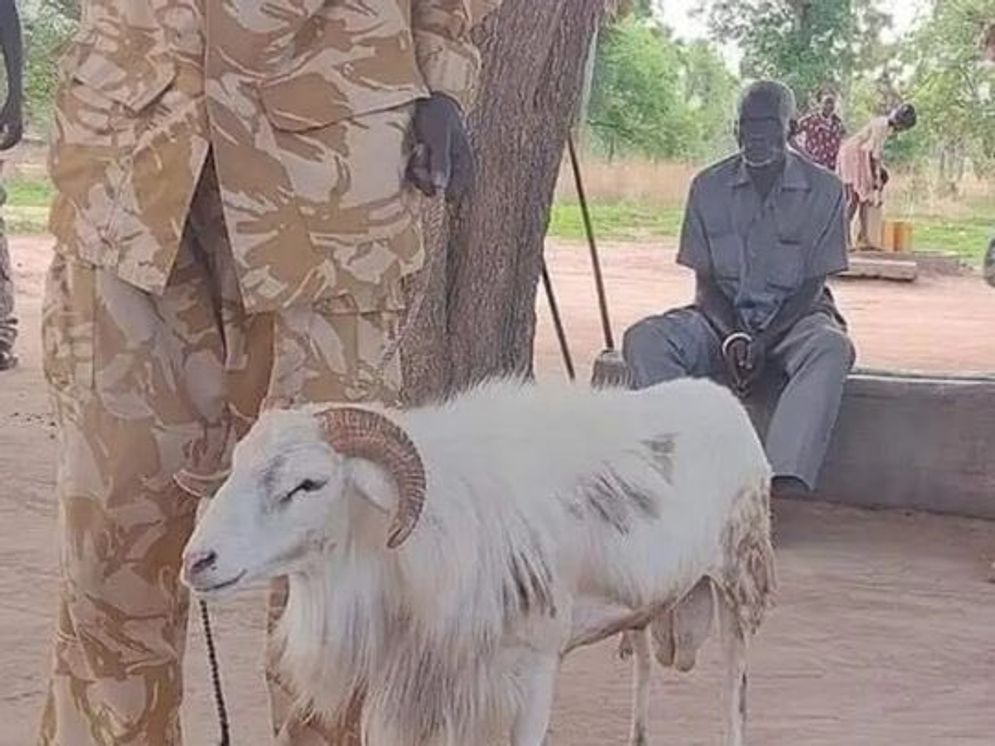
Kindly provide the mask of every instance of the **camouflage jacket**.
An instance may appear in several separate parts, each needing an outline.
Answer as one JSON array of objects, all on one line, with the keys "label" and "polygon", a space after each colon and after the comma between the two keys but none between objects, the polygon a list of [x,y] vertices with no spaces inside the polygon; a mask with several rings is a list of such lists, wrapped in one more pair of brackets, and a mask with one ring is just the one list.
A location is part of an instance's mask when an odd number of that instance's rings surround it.
[{"label": "camouflage jacket", "polygon": [[59,251],[114,271],[125,281],[151,292],[162,292],[171,271],[196,183],[210,152],[217,170],[226,223],[247,309],[254,312],[344,295],[362,308],[383,304],[382,289],[420,265],[422,258],[418,197],[403,178],[413,102],[431,92],[446,92],[467,107],[473,99],[480,58],[469,37],[470,27],[501,0],[84,0],[80,30],[62,60],[48,167],[57,191],[50,222]]}]

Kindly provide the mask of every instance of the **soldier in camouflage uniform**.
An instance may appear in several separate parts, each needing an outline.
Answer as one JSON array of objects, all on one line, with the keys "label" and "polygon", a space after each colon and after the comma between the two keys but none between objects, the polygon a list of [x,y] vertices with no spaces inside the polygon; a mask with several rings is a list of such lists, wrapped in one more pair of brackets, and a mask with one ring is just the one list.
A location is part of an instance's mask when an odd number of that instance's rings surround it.
[{"label": "soldier in camouflage uniform", "polygon": [[[10,149],[21,140],[23,129],[23,84],[22,80],[23,62],[21,31],[15,0],[0,0],[0,46],[4,65],[6,84],[6,98],[0,112],[0,152]],[[17,322],[14,312],[14,296],[13,273],[3,219],[0,215],[0,372],[16,366],[17,359],[12,352],[17,333]],[[0,210],[6,201],[6,192],[0,183]],[[0,178],[2,173],[3,162],[0,158]]]},{"label": "soldier in camouflage uniform", "polygon": [[[84,2],[81,29],[61,63],[63,78],[56,101],[49,171],[57,191],[50,221],[57,247],[47,278],[43,319],[44,368],[59,422],[58,492],[61,582],[51,681],[41,729],[41,744],[170,746],[180,743],[181,666],[189,602],[179,583],[179,562],[200,498],[209,496],[226,473],[231,446],[249,427],[264,402],[395,400],[401,381],[396,359],[381,378],[372,375],[404,309],[400,281],[423,263],[418,190],[430,195],[465,171],[467,149],[461,114],[473,99],[480,58],[468,35],[471,27],[497,0],[90,0]],[[357,744],[355,721],[326,727],[288,715],[289,693],[270,672],[275,738],[282,744]],[[280,585],[270,607],[278,615],[283,602]]]}]

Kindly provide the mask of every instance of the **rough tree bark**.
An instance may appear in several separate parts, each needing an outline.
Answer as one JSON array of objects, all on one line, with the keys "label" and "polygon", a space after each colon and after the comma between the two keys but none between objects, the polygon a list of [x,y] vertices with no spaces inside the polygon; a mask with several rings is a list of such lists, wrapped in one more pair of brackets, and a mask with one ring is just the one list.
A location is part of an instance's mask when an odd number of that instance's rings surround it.
[{"label": "rough tree bark", "polygon": [[[512,373],[531,375],[536,293],[544,241],[558,172],[566,141],[582,95],[586,56],[594,33],[611,4],[610,0],[504,0],[503,5],[477,28],[483,56],[483,68],[478,101],[468,120],[477,163],[476,182],[460,203],[450,207],[439,236],[429,235],[429,257],[442,250],[446,255],[429,260],[428,294],[401,350],[406,380],[406,401],[414,403],[460,389],[490,375]],[[425,287],[424,277],[412,281],[413,290]]]}]

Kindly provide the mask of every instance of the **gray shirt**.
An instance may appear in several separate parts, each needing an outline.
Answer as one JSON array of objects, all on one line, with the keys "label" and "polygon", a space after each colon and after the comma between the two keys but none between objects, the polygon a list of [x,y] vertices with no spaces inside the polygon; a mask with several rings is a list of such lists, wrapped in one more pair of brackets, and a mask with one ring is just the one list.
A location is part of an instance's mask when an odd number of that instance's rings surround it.
[{"label": "gray shirt", "polygon": [[[765,201],[759,196],[738,153],[700,172],[692,182],[684,220],[677,262],[699,273],[714,277],[750,330],[761,330],[770,322],[785,301],[795,293],[805,281],[841,272],[848,268],[846,205],[843,184],[836,175],[789,151],[784,170]],[[833,303],[828,293],[819,303]]]}]

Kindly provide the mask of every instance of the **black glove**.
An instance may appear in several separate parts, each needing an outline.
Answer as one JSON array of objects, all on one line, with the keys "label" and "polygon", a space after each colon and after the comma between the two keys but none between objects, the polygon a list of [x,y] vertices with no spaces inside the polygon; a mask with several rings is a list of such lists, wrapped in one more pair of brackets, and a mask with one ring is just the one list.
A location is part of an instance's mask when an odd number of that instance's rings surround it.
[{"label": "black glove", "polygon": [[20,141],[23,135],[23,118],[22,103],[20,95],[10,94],[0,112],[0,151],[10,149]]},{"label": "black glove", "polygon": [[461,111],[457,103],[447,95],[435,93],[429,98],[419,100],[416,105],[413,124],[414,148],[407,169],[407,178],[428,197],[434,197],[439,190],[444,190],[448,201],[452,201],[462,196],[470,185],[473,175],[473,159]]}]

